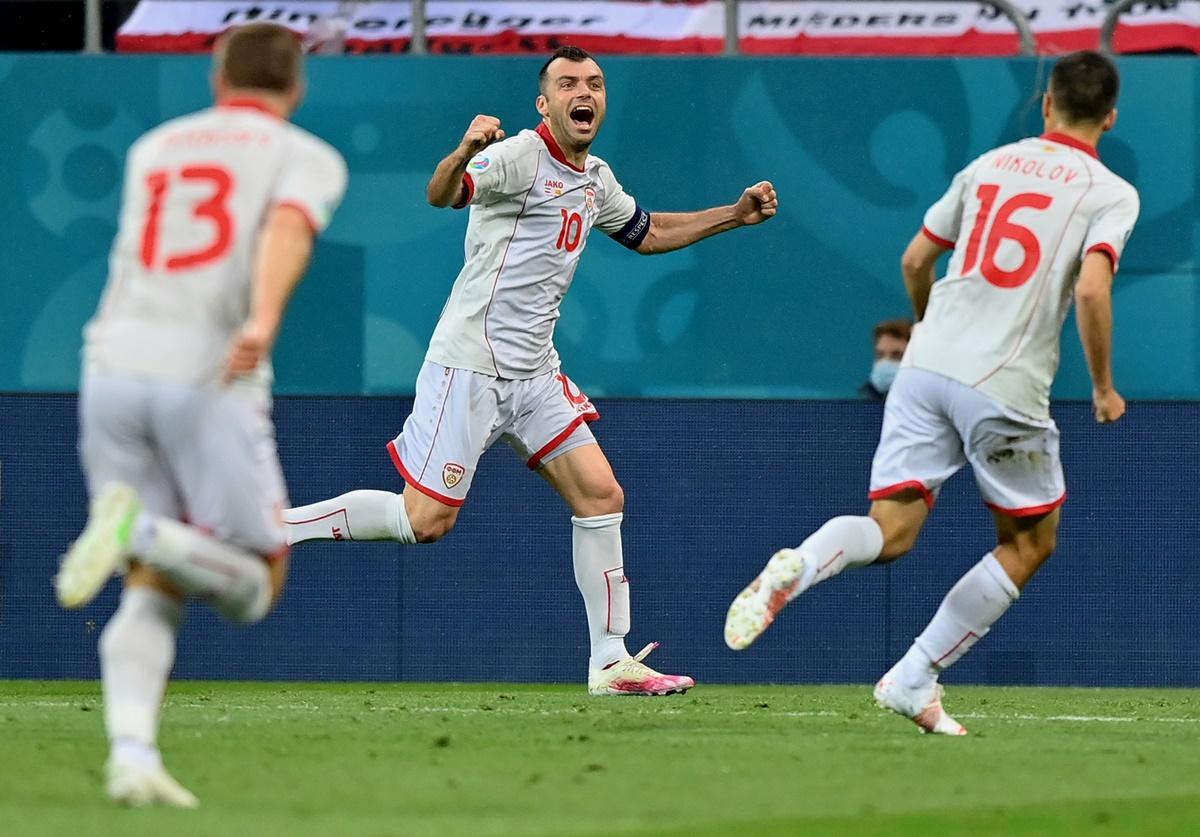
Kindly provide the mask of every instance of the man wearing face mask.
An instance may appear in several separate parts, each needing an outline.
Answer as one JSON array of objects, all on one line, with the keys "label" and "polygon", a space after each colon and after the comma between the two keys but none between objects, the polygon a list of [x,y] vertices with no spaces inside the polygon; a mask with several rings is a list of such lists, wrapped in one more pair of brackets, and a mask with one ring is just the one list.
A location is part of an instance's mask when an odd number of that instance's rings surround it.
[{"label": "man wearing face mask", "polygon": [[859,392],[864,399],[884,401],[898,370],[910,338],[912,326],[908,319],[896,319],[882,322],[876,325],[873,330],[874,360],[868,380],[860,387]]}]

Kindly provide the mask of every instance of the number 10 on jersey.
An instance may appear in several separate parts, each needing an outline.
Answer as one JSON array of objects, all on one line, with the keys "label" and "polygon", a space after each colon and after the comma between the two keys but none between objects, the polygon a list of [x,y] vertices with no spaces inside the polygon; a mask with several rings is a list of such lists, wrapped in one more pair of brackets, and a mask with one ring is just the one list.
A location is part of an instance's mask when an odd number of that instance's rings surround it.
[{"label": "number 10 on jersey", "polygon": [[580,213],[570,212],[565,208],[560,210],[562,218],[562,224],[555,247],[560,250],[565,249],[568,253],[576,250],[581,242],[583,221]]}]

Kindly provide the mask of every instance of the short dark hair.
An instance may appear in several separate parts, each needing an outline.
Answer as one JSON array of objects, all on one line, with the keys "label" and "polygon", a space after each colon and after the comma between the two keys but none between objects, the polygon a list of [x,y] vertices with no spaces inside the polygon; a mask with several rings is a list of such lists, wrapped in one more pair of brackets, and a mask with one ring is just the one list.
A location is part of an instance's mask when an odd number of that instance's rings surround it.
[{"label": "short dark hair", "polygon": [[1119,75],[1115,64],[1108,58],[1094,51],[1078,51],[1061,58],[1055,65],[1050,75],[1049,91],[1053,100],[1053,107],[1069,124],[1102,122],[1115,106],[1119,90]]},{"label": "short dark hair", "polygon": [[907,342],[911,336],[912,324],[910,320],[904,319],[894,319],[881,322],[876,325],[873,330],[873,343],[878,341],[882,336],[888,336],[903,340]]},{"label": "short dark hair", "polygon": [[596,60],[588,51],[576,46],[566,45],[558,48],[541,67],[538,77],[539,83],[539,89],[543,88],[546,81],[550,65],[556,60],[561,58],[574,62],[582,62],[588,60]]},{"label": "short dark hair", "polygon": [[218,40],[215,53],[218,73],[234,88],[255,89],[282,93],[291,90],[300,80],[302,53],[298,37],[285,27],[271,23],[252,23],[231,29]]}]

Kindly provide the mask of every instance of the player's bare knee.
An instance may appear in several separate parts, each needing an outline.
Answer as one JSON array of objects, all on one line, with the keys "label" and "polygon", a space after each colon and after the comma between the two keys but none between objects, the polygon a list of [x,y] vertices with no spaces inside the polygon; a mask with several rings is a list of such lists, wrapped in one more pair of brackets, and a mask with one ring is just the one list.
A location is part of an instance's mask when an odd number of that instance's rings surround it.
[{"label": "player's bare knee", "polygon": [[605,506],[605,510],[598,513],[605,514],[613,514],[623,512],[624,504],[624,493],[622,487],[614,478],[606,487],[598,501]]},{"label": "player's bare knee", "polygon": [[581,517],[589,517],[621,513],[624,506],[624,494],[623,489],[615,479],[608,479],[587,486],[584,495],[574,503],[573,513]]},{"label": "player's bare knee", "polygon": [[884,545],[877,562],[884,563],[897,559],[910,552],[915,545],[919,530],[904,528],[897,528],[890,532],[882,526],[884,534]]},{"label": "player's bare knee", "polygon": [[440,539],[452,530],[456,522],[458,509],[440,505],[428,505],[408,513],[413,532],[418,543],[431,543]]},{"label": "player's bare knee", "polygon": [[887,514],[883,514],[873,510],[871,516],[879,526],[883,537],[883,547],[877,562],[884,563],[897,559],[908,553],[914,546],[921,529],[919,524],[915,525],[902,516]]},{"label": "player's bare knee", "polygon": [[1022,563],[1031,569],[1035,569],[1047,560],[1056,548],[1056,537],[1052,535],[1048,538],[1040,538],[1035,540],[1023,541],[1017,544],[1018,555]]}]

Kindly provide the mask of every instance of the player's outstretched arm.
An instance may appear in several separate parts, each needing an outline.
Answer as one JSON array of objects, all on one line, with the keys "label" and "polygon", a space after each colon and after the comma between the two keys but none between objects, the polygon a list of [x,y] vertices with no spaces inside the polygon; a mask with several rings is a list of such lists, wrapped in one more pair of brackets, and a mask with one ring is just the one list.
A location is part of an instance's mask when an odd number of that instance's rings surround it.
[{"label": "player's outstretched arm", "polygon": [[922,230],[912,240],[906,249],[901,260],[901,268],[906,289],[913,306],[915,318],[918,322],[923,319],[928,303],[932,287],[936,279],[936,262],[946,248],[930,239]]},{"label": "player's outstretched arm", "polygon": [[427,186],[427,201],[435,207],[446,207],[462,203],[464,193],[463,176],[472,157],[488,145],[506,137],[498,118],[485,115],[476,115],[457,148],[439,163]]},{"label": "player's outstretched arm", "polygon": [[250,317],[231,344],[226,360],[224,378],[226,383],[237,377],[252,372],[270,352],[276,338],[289,299],[306,271],[313,248],[314,232],[303,212],[293,206],[281,205],[272,209],[260,235],[254,268]]},{"label": "player's outstretched arm", "polygon": [[1104,252],[1093,252],[1085,256],[1075,291],[1078,330],[1093,385],[1094,415],[1100,423],[1114,422],[1123,416],[1126,408],[1125,401],[1114,387],[1111,363],[1111,352],[1113,320],[1111,295],[1113,280],[1113,264]]},{"label": "player's outstretched arm", "polygon": [[649,255],[668,252],[688,246],[707,237],[739,227],[758,224],[774,216],[778,208],[778,198],[771,182],[763,181],[746,189],[736,204],[694,212],[678,213],[650,213],[650,229],[636,250],[640,253]]}]

